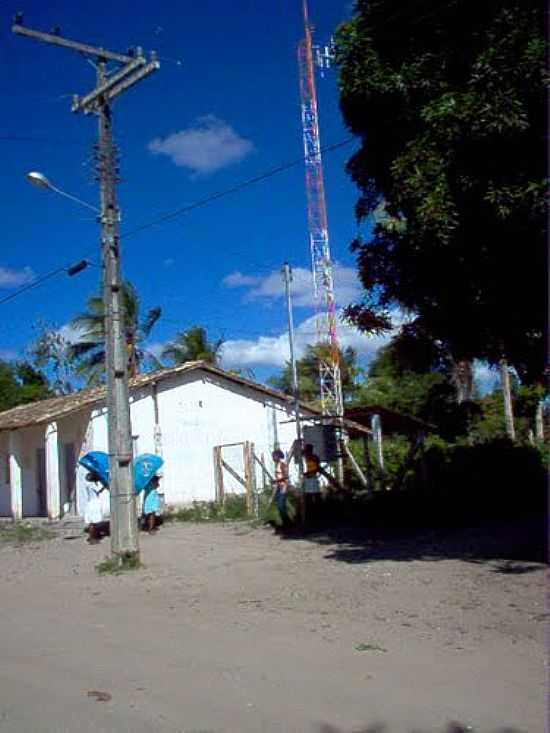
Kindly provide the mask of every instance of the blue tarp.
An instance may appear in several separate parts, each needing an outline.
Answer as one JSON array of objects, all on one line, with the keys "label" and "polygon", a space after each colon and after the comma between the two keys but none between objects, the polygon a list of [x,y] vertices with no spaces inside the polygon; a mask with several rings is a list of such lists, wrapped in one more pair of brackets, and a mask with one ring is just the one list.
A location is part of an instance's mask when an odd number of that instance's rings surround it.
[{"label": "blue tarp", "polygon": [[79,463],[87,469],[95,473],[99,478],[102,484],[108,489],[109,483],[109,458],[107,453],[100,451],[93,451],[86,454],[79,459]]},{"label": "blue tarp", "polygon": [[[134,472],[134,485],[135,493],[138,494],[145,489],[150,481],[164,463],[164,461],[159,455],[145,453],[135,458],[133,466]],[[98,476],[101,483],[107,488],[109,488],[109,458],[107,453],[100,451],[93,451],[86,454],[79,459],[79,463],[88,470],[93,472]]]},{"label": "blue tarp", "polygon": [[135,492],[139,493],[145,489],[153,477],[164,463],[164,461],[158,454],[142,454],[134,459],[134,482]]}]

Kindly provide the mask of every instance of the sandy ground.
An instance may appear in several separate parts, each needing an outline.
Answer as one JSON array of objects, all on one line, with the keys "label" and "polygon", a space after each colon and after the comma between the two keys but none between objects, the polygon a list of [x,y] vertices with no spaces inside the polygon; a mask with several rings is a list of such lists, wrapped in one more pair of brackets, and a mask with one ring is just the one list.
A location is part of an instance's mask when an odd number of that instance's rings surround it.
[{"label": "sandy ground", "polygon": [[140,536],[145,569],[121,576],[98,576],[94,568],[109,552],[108,539],[98,546],[88,546],[78,532],[65,530],[55,539],[30,547],[0,546],[1,617],[0,730],[34,733],[169,732],[261,732],[348,733],[359,731],[398,733],[440,733],[453,720],[482,733],[497,731],[540,733],[546,729],[545,566],[521,551],[529,527],[516,530],[516,554],[501,550],[491,536],[481,548],[475,531],[444,540],[428,534],[409,540],[376,542],[364,535],[343,532],[303,539],[281,539],[268,529],[239,525],[166,525],[157,536]]}]

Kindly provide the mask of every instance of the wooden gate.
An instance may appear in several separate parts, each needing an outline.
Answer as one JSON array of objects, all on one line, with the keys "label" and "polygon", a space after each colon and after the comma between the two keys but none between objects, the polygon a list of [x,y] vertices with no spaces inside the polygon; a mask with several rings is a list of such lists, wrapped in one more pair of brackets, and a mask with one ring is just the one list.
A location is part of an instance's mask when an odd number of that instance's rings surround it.
[{"label": "wooden gate", "polygon": [[[214,465],[216,496],[216,501],[222,504],[226,503],[225,502],[226,493],[224,479],[224,473],[230,475],[243,487],[245,491],[247,511],[250,515],[257,510],[256,474],[254,462],[254,443],[245,440],[245,442],[233,443],[215,446],[213,450],[214,458]],[[229,448],[233,448],[242,446],[243,465],[244,469],[242,476],[239,471],[225,460],[223,450]]]}]

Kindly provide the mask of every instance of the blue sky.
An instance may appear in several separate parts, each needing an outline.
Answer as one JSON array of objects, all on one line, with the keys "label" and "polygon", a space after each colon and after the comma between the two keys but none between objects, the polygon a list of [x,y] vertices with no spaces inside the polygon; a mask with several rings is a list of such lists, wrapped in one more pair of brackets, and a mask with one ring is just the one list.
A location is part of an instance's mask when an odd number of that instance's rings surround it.
[{"label": "blue sky", "polygon": [[[64,36],[122,51],[136,44],[158,52],[162,69],[119,98],[114,107],[114,128],[121,155],[122,182],[119,188],[123,232],[296,159],[303,155],[296,47],[304,32],[300,0],[272,3],[250,0],[161,3],[115,1],[104,5],[31,0],[25,4],[24,25],[44,30],[59,25]],[[178,332],[195,324],[206,326],[210,339],[226,338],[222,364],[252,368],[259,380],[278,370],[288,356],[286,313],[280,269],[286,259],[295,270],[295,317],[298,351],[315,338],[303,164],[123,241],[123,272],[140,291],[144,309],[159,304],[164,312],[150,343],[157,350]],[[97,120],[70,112],[71,95],[84,93],[94,87],[94,68],[76,53],[13,35],[9,28],[20,3],[5,2],[1,13],[0,72],[5,104],[1,134],[4,245],[0,260],[0,298],[10,294],[17,286],[55,268],[91,255],[98,259],[98,228],[92,213],[56,195],[31,187],[24,178],[28,170],[42,170],[56,185],[96,205],[98,198],[93,159]],[[20,355],[32,338],[34,323],[43,318],[62,329],[85,305],[86,298],[97,288],[100,270],[92,267],[73,279],[63,274],[0,306],[0,355]],[[352,143],[324,155],[325,185],[337,301],[342,307],[361,295],[349,244],[357,232],[353,209],[357,192],[343,169],[356,144]],[[317,77],[322,145],[327,147],[350,137],[340,118],[335,71]],[[350,0],[310,0],[310,17],[315,26],[315,41],[321,44],[350,13]],[[355,346],[365,362],[381,342],[341,326],[341,343]]]}]

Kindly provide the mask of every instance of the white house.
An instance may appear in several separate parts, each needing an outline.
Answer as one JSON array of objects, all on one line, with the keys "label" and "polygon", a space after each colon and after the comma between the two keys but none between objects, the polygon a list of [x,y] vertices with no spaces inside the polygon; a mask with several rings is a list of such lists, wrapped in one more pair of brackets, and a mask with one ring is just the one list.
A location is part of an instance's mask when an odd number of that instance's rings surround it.
[{"label": "white house", "polygon": [[[202,362],[191,362],[186,364],[135,377],[130,382],[131,419],[135,455],[145,452],[160,453],[164,458],[162,485],[167,506],[175,506],[215,499],[214,447],[224,445],[222,458],[243,476],[242,444],[246,441],[254,443],[256,456],[263,456],[271,471],[271,453],[276,445],[288,452],[295,437],[293,404],[290,397]],[[82,515],[84,511],[83,472],[78,470],[78,458],[90,450],[107,450],[107,429],[104,386],[21,406],[0,413],[0,516],[17,518],[42,516],[56,519],[67,513]],[[224,477],[227,491],[243,491],[240,485],[229,473]],[[314,412],[303,407],[302,416],[313,416]],[[256,461],[257,481],[261,481],[261,469]]]}]

